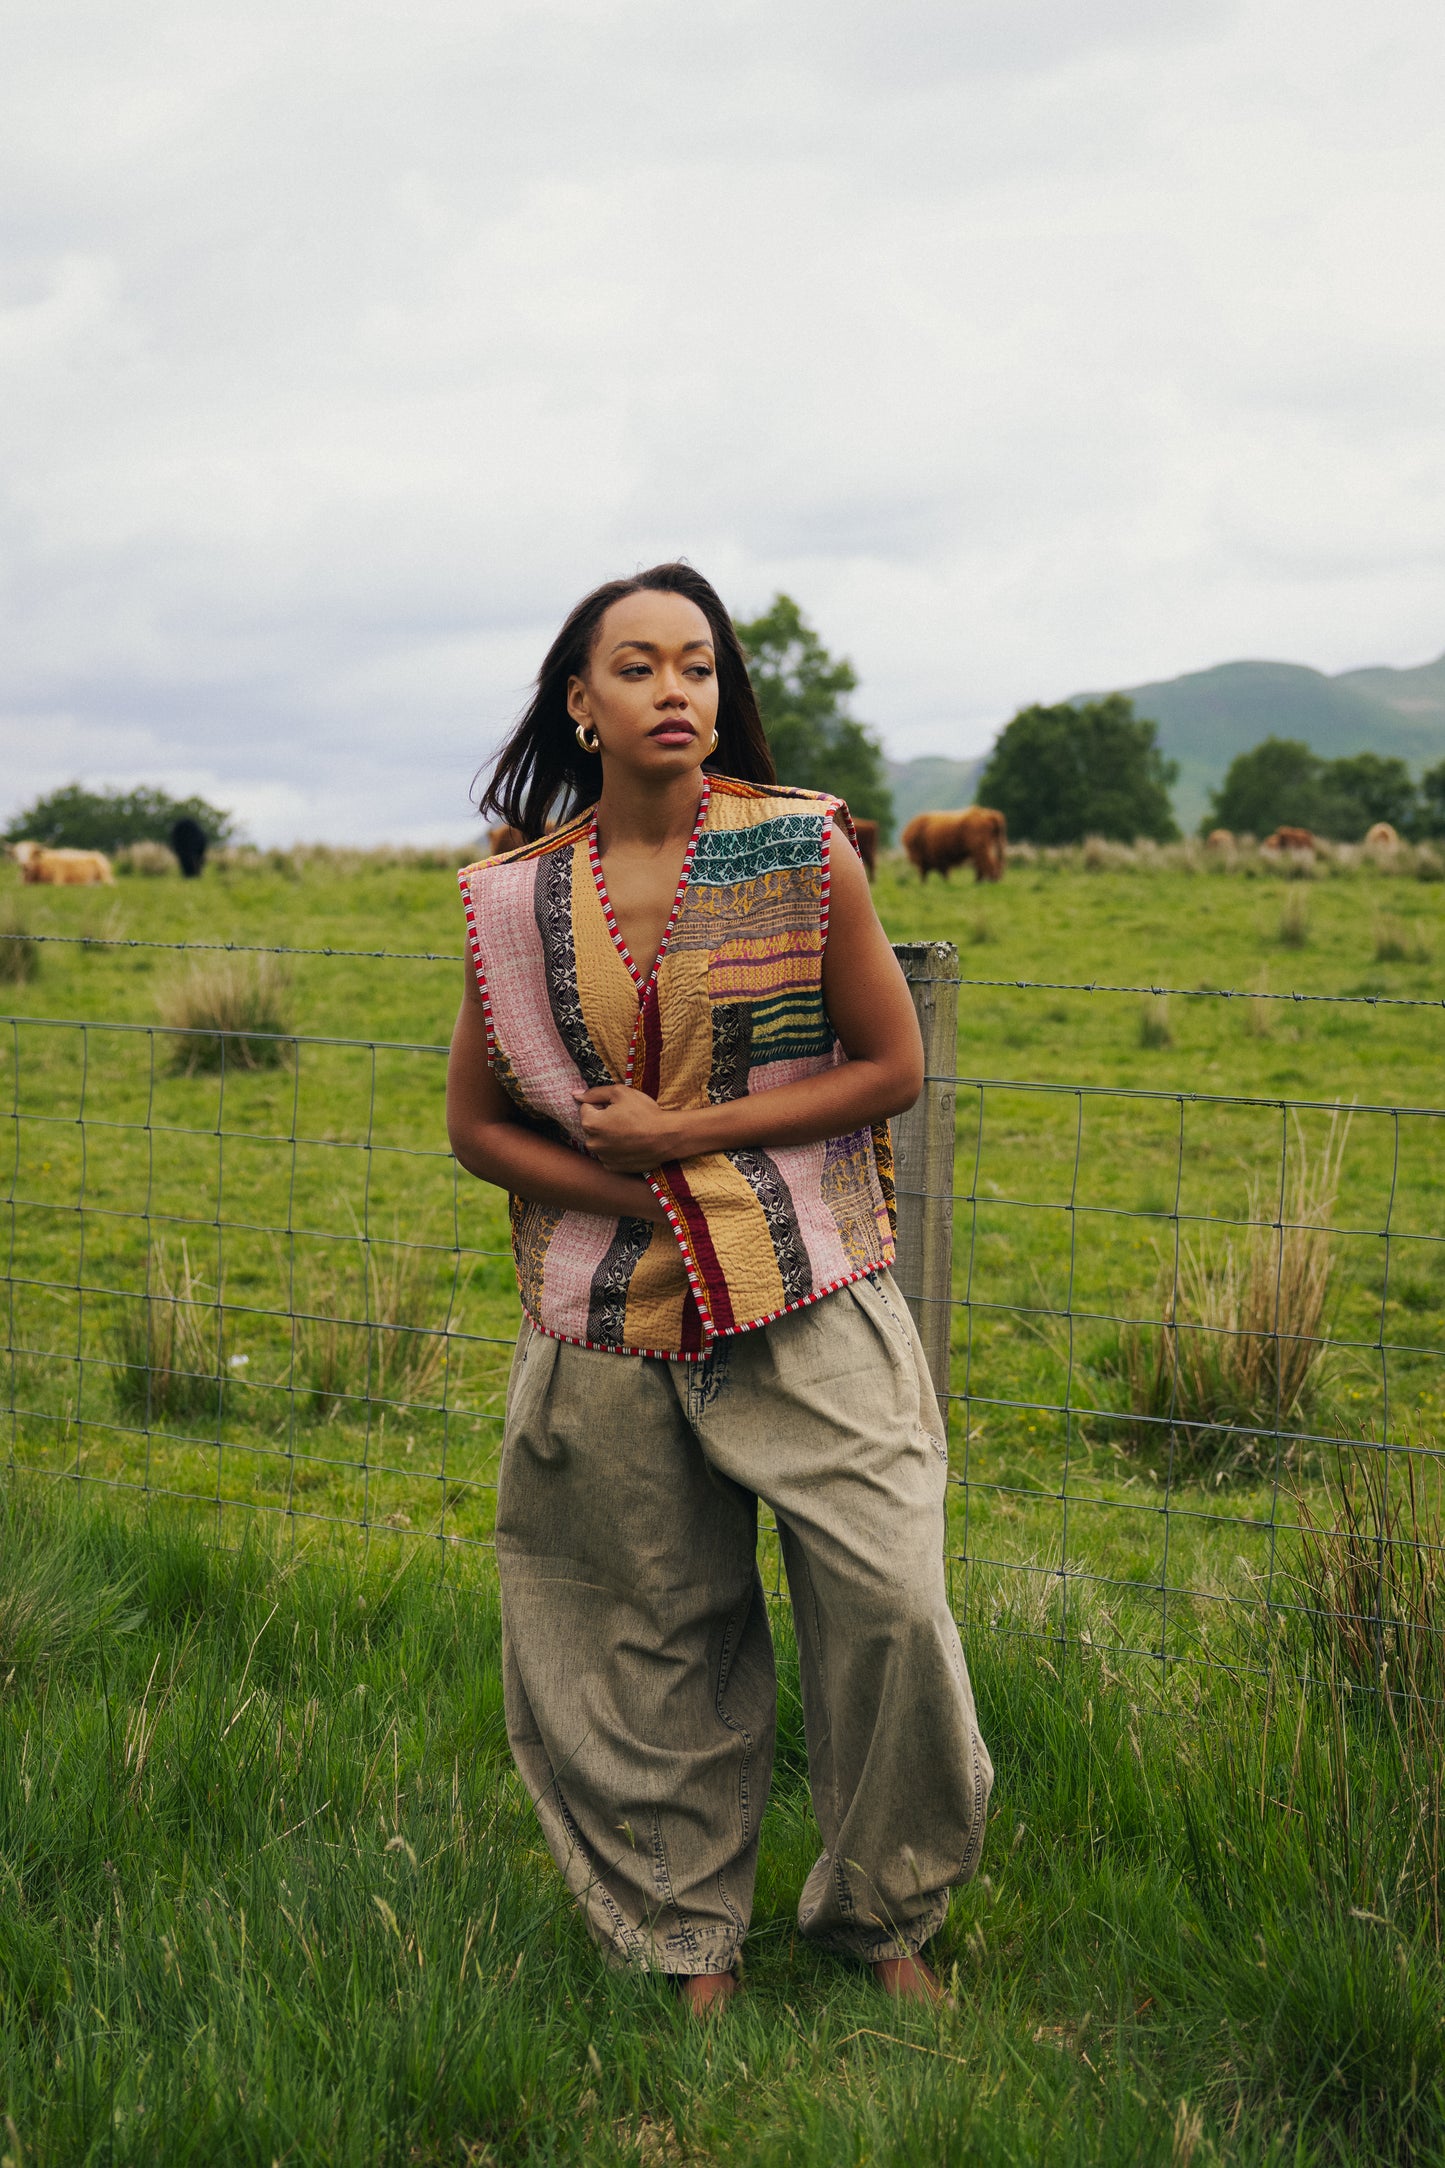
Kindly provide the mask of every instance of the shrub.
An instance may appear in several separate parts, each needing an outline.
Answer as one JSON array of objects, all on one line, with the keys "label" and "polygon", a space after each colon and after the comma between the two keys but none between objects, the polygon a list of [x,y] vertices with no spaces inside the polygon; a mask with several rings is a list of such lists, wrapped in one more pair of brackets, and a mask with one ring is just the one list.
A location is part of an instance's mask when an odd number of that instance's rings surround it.
[{"label": "shrub", "polygon": [[[1217,1458],[1238,1430],[1252,1433],[1299,1425],[1321,1390],[1325,1353],[1324,1316],[1333,1265],[1332,1215],[1350,1123],[1334,1115],[1321,1150],[1311,1155],[1298,1116],[1278,1222],[1263,1180],[1250,1185],[1247,1227],[1212,1259],[1182,1243],[1177,1271],[1160,1288],[1160,1325],[1131,1327],[1121,1339],[1119,1356],[1133,1413],[1143,1419],[1137,1437],[1169,1435],[1178,1450],[1194,1458]],[[1258,1458],[1258,1439],[1247,1435],[1235,1456],[1240,1464]]]},{"label": "shrub", "polygon": [[179,1034],[174,1042],[173,1067],[185,1074],[239,1067],[250,1071],[281,1066],[293,1057],[289,978],[272,957],[223,956],[194,962],[185,974],[160,993],[160,1012],[163,1024]]},{"label": "shrub", "polygon": [[1423,882],[1445,881],[1445,859],[1431,844],[1421,844],[1415,854],[1414,872],[1417,879]]},{"label": "shrub", "polygon": [[27,983],[39,973],[41,959],[40,945],[12,903],[0,919],[0,982],[18,985]]},{"label": "shrub", "polygon": [[120,1411],[146,1422],[215,1416],[221,1384],[218,1365],[219,1314],[216,1300],[205,1295],[183,1240],[179,1273],[173,1278],[163,1241],[152,1245],[149,1260],[149,1291],[143,1299],[124,1301],[108,1336],[115,1398]]}]

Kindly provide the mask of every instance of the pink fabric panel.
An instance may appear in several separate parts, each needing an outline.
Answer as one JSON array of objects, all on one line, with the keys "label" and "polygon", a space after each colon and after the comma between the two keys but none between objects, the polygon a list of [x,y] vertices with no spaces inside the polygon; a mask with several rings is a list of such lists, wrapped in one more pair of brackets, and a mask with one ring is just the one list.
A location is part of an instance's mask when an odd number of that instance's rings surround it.
[{"label": "pink fabric panel", "polygon": [[529,1105],[551,1116],[579,1141],[581,1132],[572,1091],[583,1081],[554,1026],[533,902],[539,862],[524,861],[510,865],[491,865],[471,878],[475,932],[496,1041],[518,1078],[524,1080]]},{"label": "pink fabric panel", "polygon": [[547,1248],[543,1268],[542,1314],[549,1331],[585,1339],[588,1330],[591,1284],[617,1232],[617,1220],[571,1210],[562,1217]]},{"label": "pink fabric panel", "polygon": [[749,1070],[748,1092],[759,1093],[818,1075],[837,1065],[842,1058],[841,1051],[835,1048],[833,1055],[797,1057],[758,1065]]},{"label": "pink fabric panel", "polygon": [[797,1222],[808,1252],[815,1286],[854,1273],[858,1267],[846,1252],[835,1221],[824,1204],[821,1192],[826,1143],[820,1140],[813,1144],[764,1148],[790,1192]]}]

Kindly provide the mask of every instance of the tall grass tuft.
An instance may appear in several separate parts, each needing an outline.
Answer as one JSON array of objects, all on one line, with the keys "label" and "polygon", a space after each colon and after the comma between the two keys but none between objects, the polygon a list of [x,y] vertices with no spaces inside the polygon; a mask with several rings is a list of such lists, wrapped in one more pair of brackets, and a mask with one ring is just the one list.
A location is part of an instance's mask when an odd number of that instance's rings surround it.
[{"label": "tall grass tuft", "polygon": [[272,957],[224,957],[194,962],[186,973],[161,992],[160,1003],[162,1022],[182,1035],[174,1041],[173,1066],[184,1074],[232,1068],[255,1070],[282,1066],[293,1057],[291,991],[288,977]]},{"label": "tall grass tuft", "polygon": [[1174,1042],[1170,1022],[1168,995],[1158,994],[1146,997],[1141,1007],[1139,1019],[1139,1040],[1141,1047],[1147,1050],[1157,1050],[1169,1047]]},{"label": "tall grass tuft", "polygon": [[145,1298],[123,1301],[108,1334],[115,1400],[121,1412],[145,1422],[215,1416],[220,1392],[218,1308],[192,1267],[187,1245],[182,1241],[179,1272],[173,1273],[163,1242],[156,1242],[151,1249],[149,1291]]},{"label": "tall grass tuft", "polygon": [[1430,950],[1418,920],[1408,927],[1401,919],[1383,914],[1376,922],[1374,936],[1374,954],[1377,961],[1406,961],[1425,964],[1430,958]]},{"label": "tall grass tuft", "polygon": [[152,839],[143,839],[120,849],[116,854],[114,862],[117,873],[153,877],[165,877],[179,873],[179,863],[173,851],[165,843]]},{"label": "tall grass tuft", "polygon": [[1278,1221],[1264,1181],[1250,1185],[1247,1228],[1213,1257],[1182,1243],[1177,1271],[1160,1288],[1161,1323],[1131,1328],[1122,1338],[1119,1357],[1140,1439],[1168,1436],[1185,1457],[1216,1462],[1232,1449],[1236,1466],[1259,1459],[1259,1434],[1300,1424],[1324,1384],[1326,1353],[1325,1315],[1334,1259],[1331,1222],[1350,1119],[1335,1114],[1320,1149],[1311,1154],[1298,1119]]},{"label": "tall grass tuft", "polygon": [[38,974],[41,958],[40,946],[12,901],[0,917],[0,983],[20,985],[28,983]]},{"label": "tall grass tuft", "polygon": [[403,1404],[435,1400],[440,1394],[458,1318],[438,1288],[435,1249],[403,1241],[396,1233],[389,1242],[369,1241],[365,1247],[365,1318],[345,1315],[345,1295],[333,1286],[320,1292],[318,1312],[298,1321],[294,1379],[304,1406],[318,1420],[326,1421],[369,1400]]},{"label": "tall grass tuft", "polygon": [[1294,889],[1287,896],[1280,914],[1277,939],[1282,946],[1298,949],[1307,945],[1310,935],[1310,924],[1308,900],[1303,890]]},{"label": "tall grass tuft", "polygon": [[1300,1534],[1299,1582],[1312,1634],[1326,1673],[1357,1688],[1383,1689],[1402,1701],[1413,1721],[1439,1719],[1438,1705],[1445,1694],[1445,1529],[1440,1512],[1438,1471],[1433,1511],[1425,1500],[1412,1452],[1392,1453],[1380,1446],[1341,1442],[1325,1472],[1327,1507],[1297,1486],[1295,1496]]}]

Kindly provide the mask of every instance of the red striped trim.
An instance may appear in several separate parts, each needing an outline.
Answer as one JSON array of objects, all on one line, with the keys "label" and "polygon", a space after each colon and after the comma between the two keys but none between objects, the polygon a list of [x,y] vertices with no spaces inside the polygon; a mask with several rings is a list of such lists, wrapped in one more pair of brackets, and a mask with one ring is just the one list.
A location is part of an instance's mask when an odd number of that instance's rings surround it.
[{"label": "red striped trim", "polygon": [[[702,1326],[709,1342],[723,1337],[736,1337],[763,1328],[792,1312],[811,1306],[829,1295],[892,1266],[894,1261],[893,1246],[889,1245],[886,1255],[876,1263],[843,1275],[763,1316],[723,1328],[710,1327],[705,1317]],[[535,1331],[560,1343],[606,1354],[684,1363],[705,1360],[711,1349],[706,1345],[698,1351],[609,1345],[547,1328],[528,1312],[523,1312]]]},{"label": "red striped trim", "polygon": [[469,874],[472,869],[462,869],[458,874],[467,925],[468,941],[483,1008],[488,1068],[495,1068],[495,1035],[491,1003],[482,960],[474,906],[469,885]]}]

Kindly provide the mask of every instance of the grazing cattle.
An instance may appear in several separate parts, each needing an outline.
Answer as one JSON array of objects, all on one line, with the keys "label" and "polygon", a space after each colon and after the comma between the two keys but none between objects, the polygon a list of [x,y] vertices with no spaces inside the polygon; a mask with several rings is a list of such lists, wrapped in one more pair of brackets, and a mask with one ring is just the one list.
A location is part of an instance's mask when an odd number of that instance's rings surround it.
[{"label": "grazing cattle", "polygon": [[1217,828],[1209,832],[1205,840],[1205,846],[1208,851],[1221,852],[1233,849],[1235,841],[1233,833],[1226,828]]},{"label": "grazing cattle", "polygon": [[1002,812],[977,806],[957,811],[919,813],[906,825],[901,839],[904,850],[924,881],[935,870],[946,879],[951,867],[972,862],[977,881],[998,881],[1003,875],[1006,850],[1006,821]]},{"label": "grazing cattle", "polygon": [[22,843],[13,846],[13,854],[20,865],[24,882],[33,885],[85,885],[114,883],[114,874],[109,860],[103,852],[63,848],[51,848],[31,843]]},{"label": "grazing cattle", "polygon": [[1364,841],[1366,848],[1381,850],[1394,850],[1399,847],[1400,837],[1394,826],[1385,821],[1377,821],[1368,829]]},{"label": "grazing cattle", "polygon": [[875,877],[878,839],[878,822],[874,820],[855,816],[852,823],[857,840],[859,853],[871,882]]},{"label": "grazing cattle", "polygon": [[1269,836],[1261,847],[1271,851],[1316,851],[1316,839],[1309,829],[1282,824]]},{"label": "grazing cattle", "polygon": [[208,847],[208,841],[205,831],[198,822],[189,816],[182,816],[174,824],[170,832],[170,843],[185,878],[199,877],[203,867]]}]

